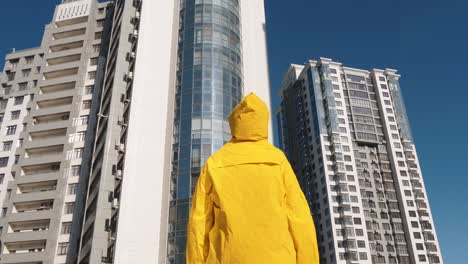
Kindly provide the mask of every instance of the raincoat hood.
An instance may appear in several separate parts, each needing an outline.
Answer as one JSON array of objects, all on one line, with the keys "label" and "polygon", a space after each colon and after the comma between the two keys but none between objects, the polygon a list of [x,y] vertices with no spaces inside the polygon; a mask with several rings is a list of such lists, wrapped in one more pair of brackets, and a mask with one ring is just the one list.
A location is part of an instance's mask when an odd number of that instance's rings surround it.
[{"label": "raincoat hood", "polygon": [[229,122],[233,139],[233,141],[256,141],[263,140],[268,138],[268,132],[269,112],[265,103],[254,93],[251,93],[244,97],[241,101],[234,109],[229,116]]}]

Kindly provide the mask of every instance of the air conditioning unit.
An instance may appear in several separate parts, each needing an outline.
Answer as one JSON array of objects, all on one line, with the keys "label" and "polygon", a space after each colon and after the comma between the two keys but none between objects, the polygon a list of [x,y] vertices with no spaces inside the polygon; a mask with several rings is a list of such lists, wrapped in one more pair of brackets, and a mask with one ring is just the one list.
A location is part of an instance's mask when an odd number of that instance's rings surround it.
[{"label": "air conditioning unit", "polygon": [[130,99],[127,98],[126,94],[121,94],[121,101],[120,99],[121,102],[126,104],[130,102]]},{"label": "air conditioning unit", "polygon": [[134,52],[128,52],[126,56],[126,60],[130,62],[134,60],[136,57],[136,53]]},{"label": "air conditioning unit", "polygon": [[132,80],[133,80],[133,72],[130,72],[124,75],[124,81],[129,82]]},{"label": "air conditioning unit", "polygon": [[124,152],[125,150],[125,144],[122,143],[115,146],[116,151],[117,150],[120,152]]},{"label": "air conditioning unit", "polygon": [[102,257],[101,260],[102,263],[113,263],[113,262],[111,257]]},{"label": "air conditioning unit", "polygon": [[124,121],[120,120],[117,122],[118,125],[123,127],[127,127],[127,125]]},{"label": "air conditioning unit", "polygon": [[138,23],[140,19],[140,12],[136,12],[135,16],[133,18],[132,16],[131,23],[135,25],[138,24]]},{"label": "air conditioning unit", "polygon": [[114,198],[112,202],[112,208],[114,209],[118,209],[119,207],[119,200],[116,198]]},{"label": "air conditioning unit", "polygon": [[134,41],[138,38],[138,30],[134,29],[132,33],[129,33],[129,41],[133,42]]},{"label": "air conditioning unit", "polygon": [[109,219],[106,219],[105,222],[105,231],[109,232],[110,230],[111,232],[111,223]]},{"label": "air conditioning unit", "polygon": [[120,181],[122,180],[123,173],[122,170],[117,170],[116,177],[115,178]]},{"label": "air conditioning unit", "polygon": [[141,2],[143,1],[140,0],[134,0],[133,2],[133,6],[137,8],[139,8],[141,6]]}]

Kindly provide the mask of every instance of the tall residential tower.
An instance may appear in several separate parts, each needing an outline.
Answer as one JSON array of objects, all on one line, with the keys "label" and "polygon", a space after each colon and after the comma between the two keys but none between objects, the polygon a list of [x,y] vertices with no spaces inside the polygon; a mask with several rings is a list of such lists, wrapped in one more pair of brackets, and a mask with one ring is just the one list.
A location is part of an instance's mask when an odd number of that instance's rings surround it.
[{"label": "tall residential tower", "polygon": [[[118,0],[100,3],[95,0],[64,0],[57,8],[53,22],[48,25],[41,48],[13,53],[7,56],[3,85],[5,93],[1,102],[3,116],[2,137],[4,151],[0,156],[0,176],[4,176],[0,198],[5,200],[0,224],[3,228],[1,263],[185,263],[186,228],[192,192],[202,165],[209,156],[231,138],[227,116],[245,93],[255,92],[265,101],[270,102],[263,0],[182,0],[178,1]],[[17,80],[15,75],[24,69],[31,69],[29,77]],[[27,65],[31,56],[35,57],[34,65]],[[29,82],[34,88],[26,89],[23,82]]]},{"label": "tall residential tower", "polygon": [[346,67],[329,59],[322,58],[318,61],[309,61],[304,66],[292,64],[283,79],[281,91],[281,104],[277,112],[280,145],[291,162],[310,205],[316,223],[321,259],[321,263],[443,263],[417,155],[400,89],[399,76],[395,70],[363,70]]},{"label": "tall residential tower", "polygon": [[1,86],[0,105],[2,150],[0,154],[0,172],[2,212],[0,220],[1,234],[1,248],[0,263],[65,263],[69,252],[69,245],[74,239],[72,232],[75,225],[79,234],[79,219],[83,213],[76,209],[83,208],[83,198],[86,194],[87,176],[92,150],[97,101],[96,93],[103,71],[101,66],[105,60],[105,49],[107,34],[105,28],[109,3],[99,3],[90,0],[76,1],[64,0],[56,9],[52,22],[46,26],[41,46],[34,49],[19,51],[7,55],[5,66],[0,82]]}]

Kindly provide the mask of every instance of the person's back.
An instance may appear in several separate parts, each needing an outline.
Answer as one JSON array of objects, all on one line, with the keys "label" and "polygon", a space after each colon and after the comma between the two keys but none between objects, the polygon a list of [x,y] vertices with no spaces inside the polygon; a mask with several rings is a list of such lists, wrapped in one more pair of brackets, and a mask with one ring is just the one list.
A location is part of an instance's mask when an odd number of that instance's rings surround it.
[{"label": "person's back", "polygon": [[194,196],[188,229],[187,254],[187,264],[207,263],[211,264],[220,263],[226,264],[237,263],[241,264],[254,263],[283,264],[296,263],[319,264],[315,230],[309,208],[289,163],[283,153],[267,142],[269,114],[265,104],[254,94],[248,94],[232,112],[229,119],[233,139],[208,159],[199,178]]}]

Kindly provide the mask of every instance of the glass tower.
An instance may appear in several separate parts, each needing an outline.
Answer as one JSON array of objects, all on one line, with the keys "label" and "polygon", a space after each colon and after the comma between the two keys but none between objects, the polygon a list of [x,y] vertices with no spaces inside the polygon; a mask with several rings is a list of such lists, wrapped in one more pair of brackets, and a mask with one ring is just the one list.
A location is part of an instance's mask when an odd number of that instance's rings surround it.
[{"label": "glass tower", "polygon": [[174,127],[173,158],[172,164],[169,227],[170,231],[168,235],[169,247],[176,250],[169,250],[169,263],[185,263],[186,228],[189,212],[191,195],[196,184],[200,169],[211,154],[220,148],[231,138],[227,118],[233,108],[240,100],[243,94],[241,16],[239,0],[181,0],[179,31]]}]

